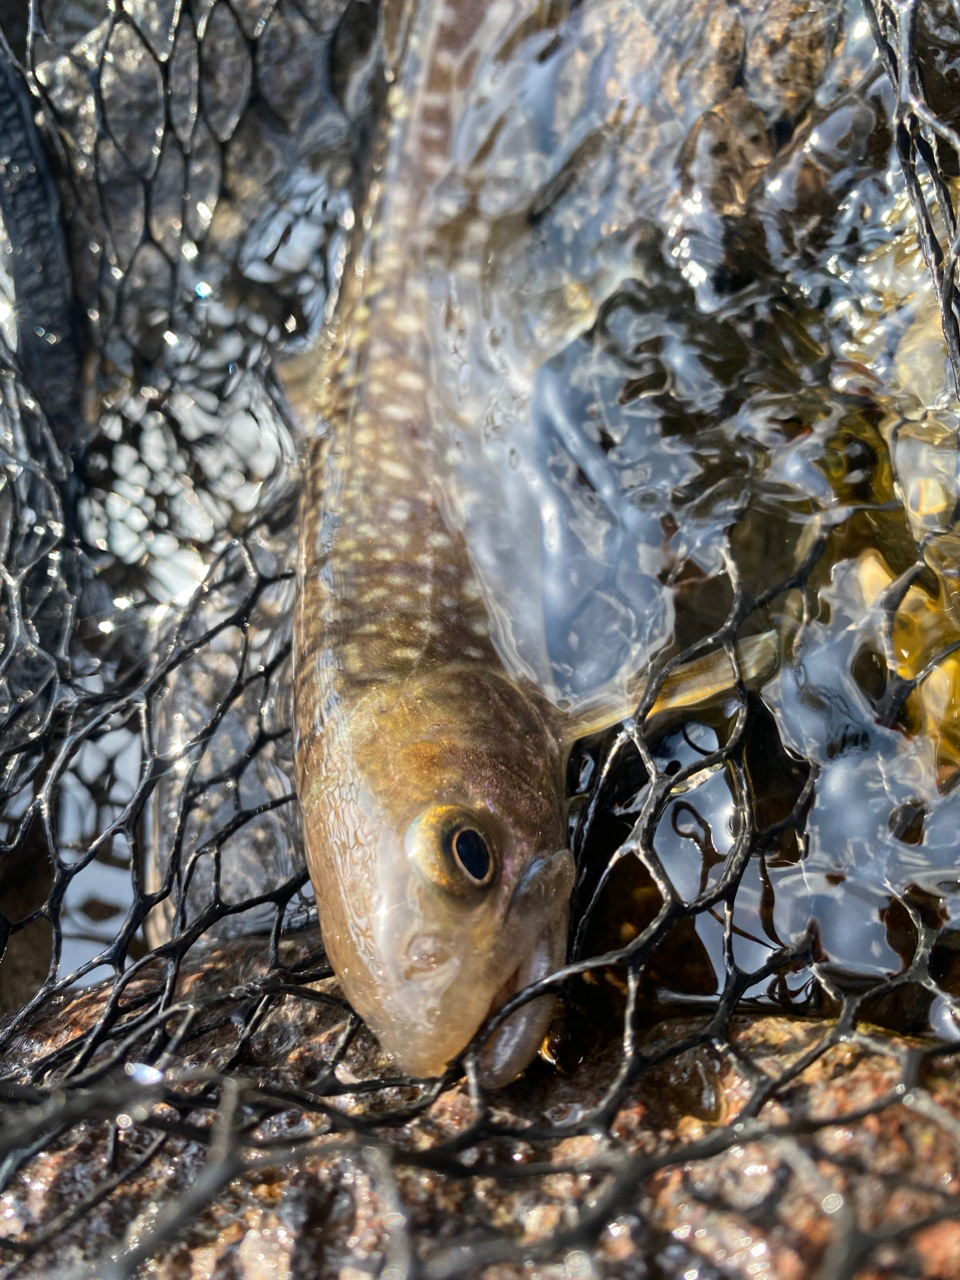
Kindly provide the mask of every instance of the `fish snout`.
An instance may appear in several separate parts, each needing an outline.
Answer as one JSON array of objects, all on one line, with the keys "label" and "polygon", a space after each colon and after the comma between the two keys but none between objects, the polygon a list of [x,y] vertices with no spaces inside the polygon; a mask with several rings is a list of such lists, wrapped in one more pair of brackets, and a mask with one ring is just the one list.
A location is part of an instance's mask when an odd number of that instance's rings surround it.
[{"label": "fish snout", "polygon": [[[575,878],[575,864],[571,851],[565,849],[535,859],[524,873],[513,895],[504,924],[504,945],[516,948],[520,939],[520,963],[495,995],[490,1008],[491,1015],[516,995],[561,969],[566,960],[570,902]],[[516,1078],[536,1055],[554,1012],[556,998],[552,993],[531,999],[515,1011],[485,1040],[480,1053],[480,1081],[489,1088],[501,1087]]]},{"label": "fish snout", "polygon": [[[535,858],[522,874],[504,914],[496,921],[486,918],[496,932],[475,938],[470,928],[452,931],[440,926],[415,928],[402,945],[394,980],[382,993],[383,1005],[368,1018],[382,1045],[403,1072],[419,1076],[439,1075],[466,1048],[488,1018],[509,999],[562,966],[566,957],[569,905],[574,879],[574,861],[568,849]],[[552,1015],[556,999],[550,994],[525,1003],[488,1037],[481,1049],[481,1078],[488,1087],[498,1087],[517,1077],[536,1054]]]},{"label": "fish snout", "polygon": [[505,923],[510,922],[511,927],[523,927],[523,918],[530,920],[562,911],[566,919],[575,880],[575,865],[572,853],[566,848],[552,853],[540,855],[532,860],[519,879],[508,906]]}]

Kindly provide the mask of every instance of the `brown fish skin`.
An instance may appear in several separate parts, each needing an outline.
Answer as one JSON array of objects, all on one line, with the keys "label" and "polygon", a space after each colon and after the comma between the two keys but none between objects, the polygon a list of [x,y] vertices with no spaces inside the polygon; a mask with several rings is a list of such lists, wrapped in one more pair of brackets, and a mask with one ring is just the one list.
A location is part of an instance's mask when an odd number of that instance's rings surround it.
[{"label": "brown fish skin", "polygon": [[[560,744],[533,697],[508,679],[489,637],[487,611],[461,536],[448,529],[440,506],[438,436],[431,424],[425,380],[412,372],[418,343],[396,327],[397,294],[375,298],[362,353],[376,352],[376,367],[355,378],[352,393],[327,413],[332,436],[311,446],[303,501],[295,648],[296,756],[308,862],[317,893],[325,944],[348,997],[404,1071],[419,1075],[437,1074],[465,1047],[488,1013],[494,998],[519,973],[525,979],[544,976],[564,962],[573,862],[565,847],[563,759]],[[482,833],[494,864],[488,884],[475,885],[443,844],[442,819],[451,808],[461,814],[464,828]],[[542,1037],[551,1010],[545,1001],[516,1015],[525,1028],[521,1055],[489,1053],[489,1082],[501,1083],[523,1068]]]},{"label": "brown fish skin", "polygon": [[[388,105],[394,115],[357,250],[345,281],[335,353],[316,399],[326,429],[309,444],[302,504],[294,649],[296,763],[308,865],[316,890],[325,945],[346,994],[402,1070],[419,1076],[441,1073],[471,1041],[492,1008],[564,963],[575,865],[566,845],[565,762],[571,739],[619,718],[628,708],[600,708],[581,724],[565,718],[538,693],[510,677],[491,640],[489,612],[462,537],[445,518],[445,479],[450,437],[433,391],[430,282],[432,245],[417,212],[440,175],[451,136],[451,71],[495,10],[514,11],[495,2],[489,5],[421,5]],[[551,997],[526,1004],[487,1040],[481,1059],[482,1079],[494,1087],[515,1078],[537,1052],[551,1014]],[[699,703],[729,696],[735,681],[726,656],[698,664],[692,688],[679,676],[651,713],[650,724],[661,725]],[[776,662],[777,644],[764,636],[745,655],[748,679]]]},{"label": "brown fish skin", "polygon": [[[424,380],[411,372],[417,341],[398,333],[395,294],[374,301],[365,351],[377,350],[377,367],[358,379],[343,411],[330,413],[331,440],[312,447],[302,515],[300,581],[296,625],[296,712],[298,777],[309,867],[316,886],[327,951],[349,998],[403,1069],[418,1075],[439,1073],[471,1039],[500,991],[524,965],[537,978],[563,964],[574,863],[565,847],[563,762],[558,741],[534,700],[507,678],[490,638],[487,611],[461,536],[448,529],[440,506],[438,436],[432,425]],[[438,816],[455,808],[467,829],[481,833],[495,865],[488,884],[475,885],[444,846]],[[494,1084],[522,1069],[542,1036],[550,1005],[518,1015],[528,1029],[523,1054],[489,1069]]]},{"label": "brown fish skin", "polygon": [[[373,183],[366,226],[345,281],[333,368],[317,399],[329,433],[309,446],[302,509],[295,635],[295,727],[297,770],[308,864],[316,888],[325,945],[347,995],[404,1072],[438,1074],[469,1043],[497,999],[563,964],[574,866],[565,844],[563,752],[535,697],[509,679],[490,639],[488,613],[461,535],[449,529],[441,507],[446,439],[431,397],[427,247],[418,232],[417,210],[434,180],[451,135],[450,71],[495,5],[419,5],[388,106],[393,115],[383,154],[383,183]],[[484,1050],[484,1075],[492,1085],[514,1078],[537,1050],[553,1004],[545,998],[519,1011]]]}]

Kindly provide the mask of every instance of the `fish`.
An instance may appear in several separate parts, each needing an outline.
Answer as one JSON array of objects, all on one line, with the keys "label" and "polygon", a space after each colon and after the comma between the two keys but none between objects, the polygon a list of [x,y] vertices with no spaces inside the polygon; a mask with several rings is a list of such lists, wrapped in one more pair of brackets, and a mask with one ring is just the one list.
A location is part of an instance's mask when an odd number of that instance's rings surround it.
[{"label": "fish", "polygon": [[[351,260],[345,271],[336,328],[312,403],[320,424],[307,445],[301,506],[294,633],[294,748],[307,863],[316,893],[325,948],[345,994],[401,1071],[415,1077],[437,1076],[458,1059],[488,1018],[511,997],[559,970],[565,962],[575,863],[567,844],[566,763],[574,741],[631,715],[646,685],[646,670],[625,682],[615,706],[607,698],[568,709],[504,659],[491,602],[450,502],[452,438],[437,387],[433,282],[451,258],[422,211],[433,204],[453,142],[457,96],[453,73],[518,6],[453,0],[386,12],[385,39],[395,70],[385,109],[389,120]],[[736,661],[716,650],[673,672],[643,722],[648,736],[771,675],[779,660],[780,640],[770,631],[740,642]],[[480,1047],[480,1078],[489,1088],[516,1079],[537,1052],[553,1012],[554,998],[541,995],[518,1008]]]}]

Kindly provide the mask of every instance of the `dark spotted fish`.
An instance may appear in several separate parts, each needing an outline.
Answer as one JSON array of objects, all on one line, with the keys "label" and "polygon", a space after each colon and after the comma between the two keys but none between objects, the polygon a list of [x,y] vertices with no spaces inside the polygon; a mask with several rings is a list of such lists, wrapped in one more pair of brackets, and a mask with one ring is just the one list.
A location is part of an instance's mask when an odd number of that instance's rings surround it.
[{"label": "dark spotted fish", "polygon": [[[492,1009],[564,963],[574,862],[566,846],[565,763],[573,739],[623,717],[625,706],[572,718],[506,668],[491,634],[491,614],[465,542],[446,509],[449,440],[435,393],[430,282],[445,254],[420,212],[433,202],[452,147],[458,69],[469,68],[490,29],[520,22],[520,5],[454,1],[387,16],[387,42],[402,48],[388,102],[390,126],[359,243],[345,282],[339,327],[328,373],[315,399],[325,428],[309,445],[302,510],[295,640],[295,727],[298,785],[310,871],[316,888],[326,949],[347,995],[401,1069],[416,1075],[438,1074],[466,1047]],[[527,1003],[486,1042],[481,1062],[487,1084],[514,1079],[537,1051],[552,1012],[549,998]],[[647,720],[647,731],[695,706],[728,697],[736,682],[729,660],[723,654],[695,664],[667,687]],[[756,680],[776,665],[778,646],[772,635],[746,644],[740,656],[746,679]],[[558,22],[544,7],[528,4],[528,23]]]}]

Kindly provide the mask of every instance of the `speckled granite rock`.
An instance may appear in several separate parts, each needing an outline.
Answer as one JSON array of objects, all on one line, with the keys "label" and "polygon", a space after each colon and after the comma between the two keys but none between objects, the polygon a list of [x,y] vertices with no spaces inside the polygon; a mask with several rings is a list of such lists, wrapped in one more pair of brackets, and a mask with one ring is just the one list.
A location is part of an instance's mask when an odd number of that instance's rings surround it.
[{"label": "speckled granite rock", "polygon": [[[248,940],[180,976],[177,994],[202,1012],[149,1016],[147,1004],[157,991],[149,972],[127,988],[114,1035],[85,1066],[70,1063],[70,1048],[107,1010],[105,993],[96,989],[66,1002],[26,1029],[3,1066],[24,1082],[18,1091],[8,1080],[3,1152],[21,1165],[0,1199],[0,1275],[14,1277],[137,1275],[171,1280],[401,1276],[565,1277],[599,1275],[625,1280],[646,1277],[953,1277],[960,1251],[960,1084],[955,1057],[938,1056],[931,1046],[862,1030],[843,1035],[834,1024],[765,1017],[734,1019],[727,1034],[705,1032],[706,1016],[667,1021],[638,1035],[634,1082],[618,1082],[623,1046],[611,1042],[566,1078],[540,1063],[509,1089],[481,1098],[462,1079],[431,1087],[403,1081],[379,1085],[386,1063],[325,984],[297,988],[282,970],[267,971],[265,945]],[[58,1049],[58,1064],[31,1085],[31,1066]],[[110,1066],[119,1044],[133,1067]],[[56,1078],[69,1075],[64,1091],[47,1093]]]}]

